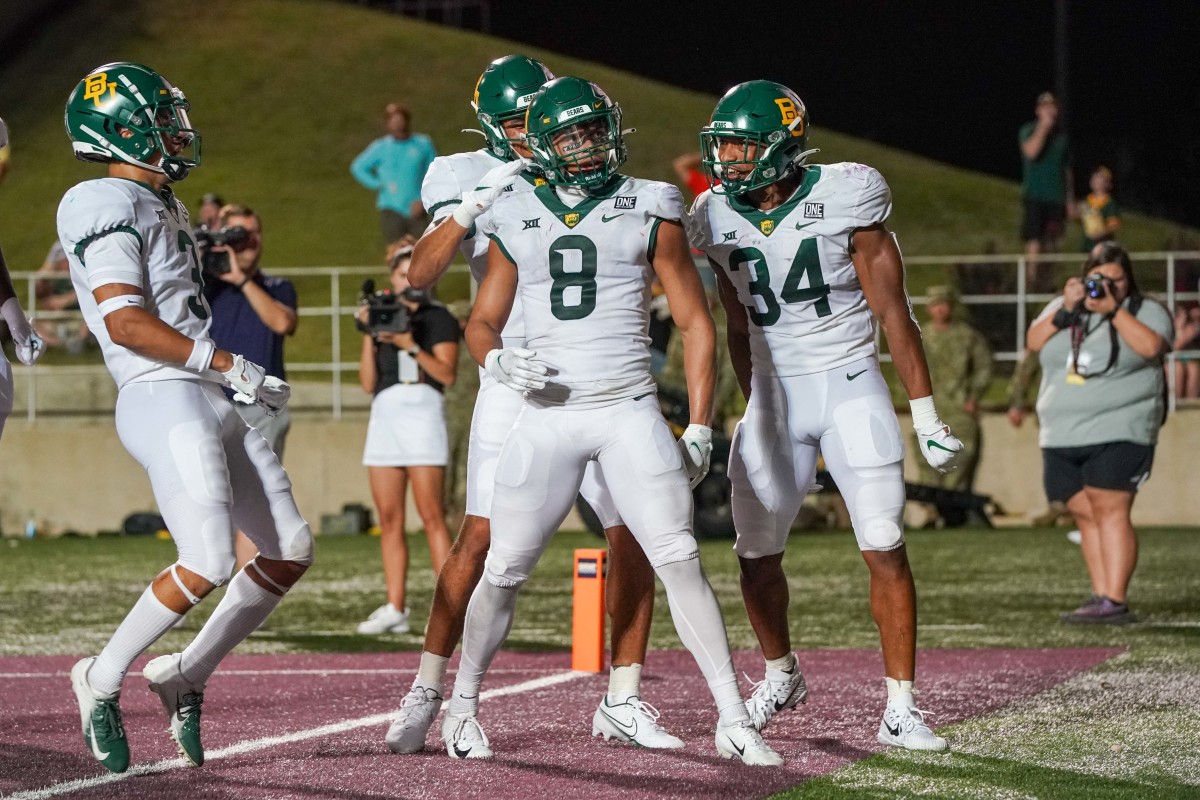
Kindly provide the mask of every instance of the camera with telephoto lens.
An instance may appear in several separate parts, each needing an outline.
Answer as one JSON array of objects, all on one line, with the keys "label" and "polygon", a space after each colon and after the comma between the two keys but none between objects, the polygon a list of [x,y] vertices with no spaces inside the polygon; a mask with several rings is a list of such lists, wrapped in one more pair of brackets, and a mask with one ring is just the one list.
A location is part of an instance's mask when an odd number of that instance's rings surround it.
[{"label": "camera with telephoto lens", "polygon": [[1084,285],[1087,296],[1093,299],[1099,299],[1104,297],[1111,292],[1111,286],[1112,280],[1100,273],[1091,273],[1085,280]]},{"label": "camera with telephoto lens", "polygon": [[205,271],[214,275],[227,274],[231,269],[229,261],[231,254],[227,251],[212,251],[213,246],[237,246],[249,240],[250,236],[249,230],[243,226],[229,226],[214,230],[203,226],[192,231],[201,254],[201,265]]},{"label": "camera with telephoto lens", "polygon": [[368,308],[367,320],[365,324],[356,317],[356,325],[362,332],[375,335],[381,332],[403,333],[411,330],[412,316],[408,308],[400,300],[423,305],[430,300],[427,292],[410,287],[398,294],[389,289],[375,290],[375,282],[369,279],[364,282],[358,302]]}]

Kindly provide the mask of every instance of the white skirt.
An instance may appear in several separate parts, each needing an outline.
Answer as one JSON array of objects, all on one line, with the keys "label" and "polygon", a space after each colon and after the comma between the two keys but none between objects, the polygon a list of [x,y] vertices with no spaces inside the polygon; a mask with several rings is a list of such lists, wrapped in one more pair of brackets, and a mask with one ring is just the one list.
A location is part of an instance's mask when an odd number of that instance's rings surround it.
[{"label": "white skirt", "polygon": [[443,466],[447,464],[449,451],[443,395],[428,384],[396,384],[377,394],[372,403],[363,461],[365,466]]}]

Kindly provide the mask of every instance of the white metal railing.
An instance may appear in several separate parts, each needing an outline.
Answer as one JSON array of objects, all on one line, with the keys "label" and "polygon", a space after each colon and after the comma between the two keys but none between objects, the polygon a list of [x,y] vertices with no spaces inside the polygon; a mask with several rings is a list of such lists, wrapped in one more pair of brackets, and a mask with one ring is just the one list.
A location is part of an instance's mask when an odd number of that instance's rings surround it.
[{"label": "white metal railing", "polygon": [[[278,268],[268,270],[272,276],[311,279],[322,276],[328,278],[330,303],[322,306],[301,304],[298,313],[301,318],[329,318],[330,346],[328,360],[315,362],[287,361],[288,371],[294,373],[329,373],[330,400],[317,408],[327,408],[335,419],[340,419],[343,412],[341,385],[344,372],[357,372],[358,361],[342,361],[342,320],[356,310],[356,306],[339,303],[343,278],[378,277],[385,269],[380,266],[344,266],[338,267]],[[994,352],[996,361],[1017,361],[1023,354],[1029,304],[1048,303],[1059,292],[1028,292],[1027,287],[1027,261],[1024,255],[906,256],[906,268],[911,274],[915,269],[952,266],[991,265],[1017,271],[1009,281],[1015,286],[1015,293],[961,294],[959,301],[967,306],[1002,305],[1015,306],[1014,331],[1015,349]],[[1142,252],[1130,254],[1138,270],[1138,281],[1143,291],[1160,298],[1174,314],[1176,303],[1200,300],[1199,291],[1176,291],[1177,265],[1183,260],[1200,263],[1200,252],[1183,252]],[[94,376],[106,373],[103,365],[37,365],[28,368],[13,362],[13,376],[27,378],[27,419],[32,423],[38,416],[38,376]],[[25,308],[36,309],[35,281],[48,278],[46,273],[12,272],[14,283],[28,282]],[[1038,264],[1079,264],[1084,256],[1080,254],[1042,255]],[[34,313],[38,320],[81,320],[79,311],[39,311]],[[1175,352],[1168,356],[1168,377],[1172,410],[1175,404]],[[467,265],[455,263],[449,272],[467,274]],[[1200,350],[1188,350],[1184,355],[1200,359]],[[924,295],[912,298],[917,305],[926,303]],[[469,281],[472,297],[475,290],[475,284]],[[698,262],[698,266],[707,271],[707,264]]]}]

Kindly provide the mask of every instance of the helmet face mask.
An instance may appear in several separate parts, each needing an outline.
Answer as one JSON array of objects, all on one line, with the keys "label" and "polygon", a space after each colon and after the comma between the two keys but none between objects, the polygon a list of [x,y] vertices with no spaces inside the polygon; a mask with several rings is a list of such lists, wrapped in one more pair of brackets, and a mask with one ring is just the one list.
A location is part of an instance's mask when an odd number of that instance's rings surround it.
[{"label": "helmet face mask", "polygon": [[740,195],[775,183],[801,171],[808,156],[818,151],[806,148],[809,123],[807,108],[795,93],[780,84],[767,81],[751,81],[734,87],[719,101],[709,124],[701,129],[700,138],[702,167],[714,193]]},{"label": "helmet face mask", "polygon": [[520,156],[513,149],[513,145],[524,146],[524,138],[510,136],[504,128],[504,122],[516,119],[523,123],[527,107],[536,93],[546,81],[553,79],[553,74],[538,61],[521,55],[511,55],[494,60],[485,70],[478,80],[471,104],[490,152],[498,158],[512,160]]},{"label": "helmet face mask", "polygon": [[598,191],[611,182],[628,157],[621,126],[622,116],[620,108],[596,85],[578,78],[559,78],[547,84],[529,106],[526,122],[526,140],[535,164],[552,184],[581,188],[588,192]]},{"label": "helmet face mask", "polygon": [[190,105],[182,92],[157,73],[142,65],[122,62],[102,66],[88,75],[78,84],[68,100],[64,120],[76,157],[83,161],[128,163],[156,173],[165,174],[170,181],[182,180],[190,169],[200,165],[200,134],[191,125],[188,113]]}]

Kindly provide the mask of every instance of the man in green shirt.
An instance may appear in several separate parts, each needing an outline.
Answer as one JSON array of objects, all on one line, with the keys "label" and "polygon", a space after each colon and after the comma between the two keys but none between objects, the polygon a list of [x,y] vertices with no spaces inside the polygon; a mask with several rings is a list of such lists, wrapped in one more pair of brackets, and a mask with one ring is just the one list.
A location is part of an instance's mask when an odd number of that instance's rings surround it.
[{"label": "man in green shirt", "polygon": [[1069,167],[1069,155],[1067,137],[1062,125],[1059,104],[1052,93],[1044,92],[1038,97],[1035,111],[1036,119],[1024,124],[1018,133],[1022,160],[1022,194],[1024,209],[1022,233],[1027,259],[1027,277],[1030,290],[1049,289],[1053,284],[1053,277],[1047,269],[1038,270],[1037,260],[1040,253],[1057,251],[1062,237],[1065,217],[1075,214],[1068,200],[1074,197],[1073,182]]}]

